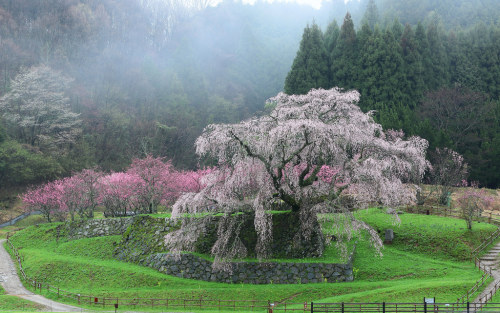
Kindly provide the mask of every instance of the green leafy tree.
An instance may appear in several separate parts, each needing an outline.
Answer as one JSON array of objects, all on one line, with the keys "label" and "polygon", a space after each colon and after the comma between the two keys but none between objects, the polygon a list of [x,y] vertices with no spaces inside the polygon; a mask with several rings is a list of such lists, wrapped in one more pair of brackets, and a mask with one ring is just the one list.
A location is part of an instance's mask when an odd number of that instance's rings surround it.
[{"label": "green leafy tree", "polygon": [[328,69],[328,59],[322,33],[317,25],[313,22],[312,26],[307,26],[304,31],[299,50],[296,56],[291,69],[286,78],[284,89],[287,94],[305,94],[313,88],[327,88],[329,84]]},{"label": "green leafy tree", "polygon": [[58,177],[63,171],[60,165],[53,158],[45,156],[35,150],[29,150],[28,147],[22,145],[13,140],[7,140],[0,144],[0,187],[4,188],[9,186],[24,185],[31,184],[54,179]]}]

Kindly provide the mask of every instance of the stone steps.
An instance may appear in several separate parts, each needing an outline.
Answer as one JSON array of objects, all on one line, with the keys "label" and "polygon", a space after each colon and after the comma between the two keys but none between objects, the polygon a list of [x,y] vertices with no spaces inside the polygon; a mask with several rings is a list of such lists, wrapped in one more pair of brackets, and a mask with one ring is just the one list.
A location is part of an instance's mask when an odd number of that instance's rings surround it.
[{"label": "stone steps", "polygon": [[[490,291],[499,280],[500,278],[500,272],[498,269],[500,266],[499,262],[500,260],[500,244],[498,244],[493,247],[484,255],[479,258],[480,262],[481,262],[481,266],[485,266],[491,268],[491,274],[494,280],[490,285],[485,288],[482,293],[477,296],[474,302],[479,301],[484,295],[489,293]],[[478,312],[476,310],[470,312]]]}]

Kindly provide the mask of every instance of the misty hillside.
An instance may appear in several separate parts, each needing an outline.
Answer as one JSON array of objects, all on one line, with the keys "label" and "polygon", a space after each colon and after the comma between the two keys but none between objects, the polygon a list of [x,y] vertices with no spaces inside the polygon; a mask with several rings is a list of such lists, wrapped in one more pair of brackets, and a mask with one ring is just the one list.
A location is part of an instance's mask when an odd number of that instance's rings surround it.
[{"label": "misty hillside", "polygon": [[[43,134],[45,141],[32,141],[21,126],[30,123],[11,114],[0,120],[0,180],[3,185],[23,185],[53,179],[83,168],[98,166],[105,170],[120,170],[127,166],[132,158],[151,154],[172,159],[175,165],[184,168],[194,168],[198,162],[194,153],[193,142],[208,123],[236,122],[263,110],[265,100],[283,90],[286,77],[296,56],[304,28],[314,23],[324,30],[334,20],[341,24],[347,11],[351,12],[356,28],[360,28],[368,0],[345,2],[341,0],[325,2],[320,11],[307,6],[288,3],[258,3],[252,6],[227,1],[215,7],[203,7],[204,1],[191,0],[192,6],[187,8],[183,1],[139,0],[81,0],[57,1],[0,0],[0,96],[5,96],[18,85],[29,84],[18,74],[36,73],[68,88],[63,91],[72,112],[80,114],[72,122],[75,126],[71,135],[54,139],[51,133]],[[423,12],[414,21],[427,19],[431,8],[425,0],[417,11],[411,6],[403,8],[398,1],[384,0],[379,6],[380,26],[400,14],[400,21],[406,21],[405,15],[412,11]],[[471,27],[482,20],[478,12],[476,19],[466,19]],[[478,5],[479,12],[493,13],[496,3],[489,11]],[[47,92],[47,87],[40,86],[39,92]],[[465,6],[453,5],[462,11]],[[454,10],[445,11],[452,17]],[[441,23],[446,23],[445,14]],[[39,68],[43,64],[49,68]]]},{"label": "misty hillside", "polygon": [[431,19],[436,15],[440,18],[444,27],[448,29],[455,29],[460,28],[465,29],[470,27],[479,22],[486,24],[498,24],[500,21],[498,12],[500,11],[500,2],[496,0],[407,0],[403,1],[399,0],[378,0],[377,4],[384,13],[384,17],[390,20],[397,18],[404,24],[408,23],[413,24]]}]

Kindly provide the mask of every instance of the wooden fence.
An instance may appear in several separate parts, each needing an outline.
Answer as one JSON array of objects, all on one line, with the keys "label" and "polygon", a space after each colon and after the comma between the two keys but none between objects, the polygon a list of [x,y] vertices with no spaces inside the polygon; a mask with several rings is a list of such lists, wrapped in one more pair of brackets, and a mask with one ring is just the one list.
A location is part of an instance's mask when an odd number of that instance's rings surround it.
[{"label": "wooden fence", "polygon": [[320,313],[327,312],[332,313],[336,312],[343,313],[364,313],[369,312],[392,313],[406,313],[413,312],[417,313],[446,312],[460,313],[485,312],[500,312],[500,303],[489,303],[487,307],[483,306],[479,303],[470,303],[468,302],[463,304],[449,303],[395,303],[388,303],[384,302],[380,303],[320,303],[312,302],[310,312],[313,313],[315,312]]},{"label": "wooden fence", "polygon": [[[462,219],[463,217],[459,211],[455,209],[449,207],[443,206],[410,206],[406,207],[401,207],[402,210],[408,213],[413,213],[427,215],[436,215],[455,218]],[[474,219],[476,221],[489,223],[493,224],[500,225],[500,214],[489,211],[485,211],[479,216],[475,216]]]}]

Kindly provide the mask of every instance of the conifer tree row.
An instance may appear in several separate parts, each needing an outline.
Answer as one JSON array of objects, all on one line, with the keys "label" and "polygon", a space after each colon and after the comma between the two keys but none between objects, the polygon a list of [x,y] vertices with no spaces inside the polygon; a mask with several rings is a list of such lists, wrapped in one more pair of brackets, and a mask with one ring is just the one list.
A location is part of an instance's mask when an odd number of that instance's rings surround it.
[{"label": "conifer tree row", "polygon": [[[381,28],[376,7],[371,0],[361,26],[357,31],[348,12],[340,28],[334,20],[323,33],[316,25],[306,28],[297,56],[285,82],[284,91],[289,94],[305,94],[312,88],[330,88],[336,86],[346,89],[357,89],[361,94],[360,105],[363,110],[377,110],[376,120],[386,128],[403,129],[405,133],[423,136],[430,141],[431,147],[447,147],[455,149],[464,154],[471,167],[471,178],[491,187],[500,186],[500,175],[491,173],[492,169],[499,173],[500,149],[495,145],[500,139],[500,27],[478,24],[469,31],[445,32],[438,18],[433,16],[424,23],[419,23],[415,26],[403,25],[396,20],[391,25]],[[443,106],[455,113],[440,117]],[[454,101],[443,102],[445,96]],[[467,130],[457,134],[457,129]]]}]

